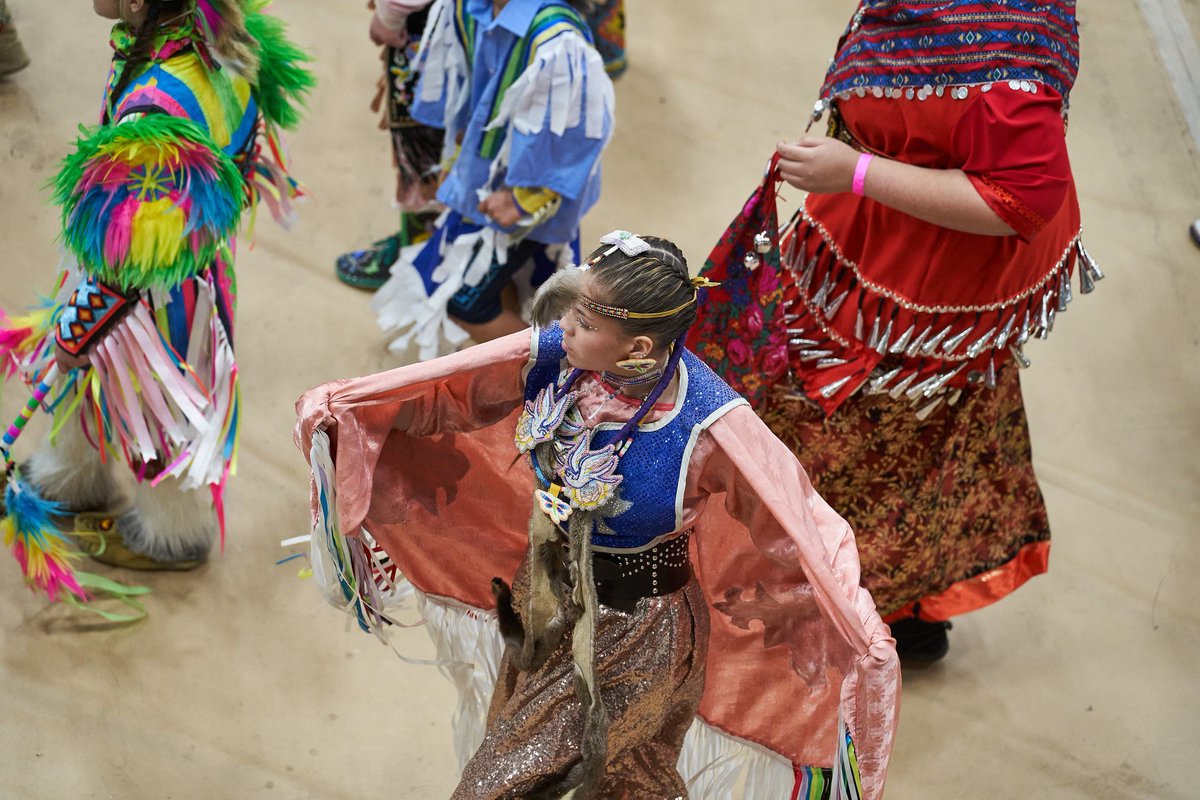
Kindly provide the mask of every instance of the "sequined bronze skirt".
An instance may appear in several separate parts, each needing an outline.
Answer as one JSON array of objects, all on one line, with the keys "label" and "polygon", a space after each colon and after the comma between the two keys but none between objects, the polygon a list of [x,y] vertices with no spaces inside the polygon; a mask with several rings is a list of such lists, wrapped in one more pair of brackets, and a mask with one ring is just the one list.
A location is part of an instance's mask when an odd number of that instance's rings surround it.
[{"label": "sequined bronze skirt", "polygon": [[[609,758],[605,780],[596,796],[614,800],[666,800],[688,796],[676,767],[683,741],[701,700],[709,630],[707,606],[695,580],[670,595],[640,599],[631,615],[602,606],[597,621],[595,653],[602,700],[611,719],[608,742]],[[524,674],[512,667],[507,657],[502,661],[483,743],[467,765],[452,800],[490,800],[526,798],[565,774],[579,759],[583,724],[582,709],[577,701],[569,632],[564,642],[539,670]],[[520,609],[528,583],[524,566],[514,581],[514,606]]]},{"label": "sequined bronze skirt", "polygon": [[906,616],[919,601],[923,618],[942,619],[988,604],[1045,569],[1050,533],[1046,511],[1031,461],[1031,446],[1016,366],[1009,365],[998,371],[996,389],[967,388],[953,407],[944,403],[922,422],[907,402],[882,395],[854,395],[827,419],[818,408],[777,388],[761,412],[764,421],[797,455],[819,493],[854,529],[863,570],[863,584],[872,594],[882,617]]}]

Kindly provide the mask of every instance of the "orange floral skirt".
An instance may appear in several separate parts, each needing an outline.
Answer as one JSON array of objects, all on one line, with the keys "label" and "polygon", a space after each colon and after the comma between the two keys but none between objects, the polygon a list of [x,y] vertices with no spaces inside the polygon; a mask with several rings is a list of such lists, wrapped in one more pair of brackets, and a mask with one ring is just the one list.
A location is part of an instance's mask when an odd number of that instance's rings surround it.
[{"label": "orange floral skirt", "polygon": [[863,582],[886,621],[918,614],[923,620],[938,621],[988,605],[1016,589],[1029,578],[1046,571],[1050,540],[1048,517],[1031,461],[1031,445],[1016,366],[1008,365],[997,372],[997,388],[967,388],[953,406],[942,403],[926,420],[919,420],[908,402],[884,395],[853,395],[828,418],[813,404],[777,386],[759,413],[777,436],[795,452],[821,496],[852,525],[861,557]]}]

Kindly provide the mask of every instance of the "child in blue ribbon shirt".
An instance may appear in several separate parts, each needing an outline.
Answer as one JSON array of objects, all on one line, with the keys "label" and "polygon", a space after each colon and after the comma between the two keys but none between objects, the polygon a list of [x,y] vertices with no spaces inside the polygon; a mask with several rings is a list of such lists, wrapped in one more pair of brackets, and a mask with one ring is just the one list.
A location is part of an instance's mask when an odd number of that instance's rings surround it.
[{"label": "child in blue ribbon shirt", "polygon": [[613,90],[584,18],[571,4],[562,0],[438,0],[431,9],[417,64],[421,75],[411,112],[414,120],[445,129],[444,169],[438,200],[447,207],[428,242],[408,248],[373,301],[382,329],[396,336],[390,348],[399,353],[415,342],[422,361],[454,348],[470,337],[479,343],[526,328],[522,306],[559,265],[577,261],[580,218],[600,197],[600,155],[610,136],[613,122]]}]

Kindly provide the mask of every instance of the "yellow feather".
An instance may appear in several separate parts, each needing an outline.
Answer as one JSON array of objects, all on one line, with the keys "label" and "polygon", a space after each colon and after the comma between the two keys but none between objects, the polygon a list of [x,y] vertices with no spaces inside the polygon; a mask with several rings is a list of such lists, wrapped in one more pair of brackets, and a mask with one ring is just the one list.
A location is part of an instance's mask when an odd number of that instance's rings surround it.
[{"label": "yellow feather", "polygon": [[133,217],[131,236],[130,265],[145,275],[150,275],[159,265],[174,264],[180,256],[184,243],[185,218],[182,210],[169,197],[142,203]]},{"label": "yellow feather", "polygon": [[17,347],[17,351],[23,353],[28,352],[41,343],[54,327],[52,320],[52,308],[37,308],[22,316],[8,318],[5,327],[14,330],[25,328],[29,328],[30,332]]}]

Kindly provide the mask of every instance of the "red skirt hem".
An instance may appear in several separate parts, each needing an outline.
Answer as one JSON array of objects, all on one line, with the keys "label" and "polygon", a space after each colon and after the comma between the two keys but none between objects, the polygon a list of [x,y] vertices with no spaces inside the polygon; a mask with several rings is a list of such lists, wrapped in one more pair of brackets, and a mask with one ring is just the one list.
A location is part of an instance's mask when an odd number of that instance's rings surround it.
[{"label": "red skirt hem", "polygon": [[953,584],[944,591],[921,598],[884,617],[884,621],[888,623],[914,616],[914,609],[919,608],[918,618],[931,622],[945,621],[951,617],[971,612],[987,606],[1001,599],[1019,588],[1028,580],[1047,571],[1050,547],[1050,540],[1043,540],[1030,543],[1022,547],[1012,559],[1001,566],[984,572]]}]

